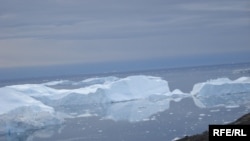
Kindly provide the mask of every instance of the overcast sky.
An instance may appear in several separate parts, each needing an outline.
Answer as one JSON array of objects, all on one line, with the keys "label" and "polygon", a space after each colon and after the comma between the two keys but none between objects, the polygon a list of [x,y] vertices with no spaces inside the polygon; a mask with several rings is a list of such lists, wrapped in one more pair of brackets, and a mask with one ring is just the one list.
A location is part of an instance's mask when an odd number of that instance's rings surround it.
[{"label": "overcast sky", "polygon": [[29,67],[34,67],[79,64],[114,64],[134,62],[143,63],[147,68],[154,67],[167,67],[170,63],[174,66],[204,64],[242,62],[250,61],[250,0],[154,0],[0,0],[0,68]]}]

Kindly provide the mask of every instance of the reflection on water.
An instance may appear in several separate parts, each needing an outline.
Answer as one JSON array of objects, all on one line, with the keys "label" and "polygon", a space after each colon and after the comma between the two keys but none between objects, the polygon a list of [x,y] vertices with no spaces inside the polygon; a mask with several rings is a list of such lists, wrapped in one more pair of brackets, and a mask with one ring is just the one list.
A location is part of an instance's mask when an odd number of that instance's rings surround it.
[{"label": "reflection on water", "polygon": [[12,141],[42,141],[47,140],[51,141],[60,140],[66,141],[81,140],[90,140],[88,141],[96,140],[100,141],[121,140],[129,141],[142,140],[148,141],[157,140],[171,140],[177,137],[182,137],[186,135],[190,135],[195,133],[199,133],[207,129],[207,125],[213,123],[213,124],[217,123],[224,124],[232,121],[244,114],[250,112],[250,110],[244,106],[232,107],[229,108],[225,107],[201,108],[195,105],[193,99],[189,97],[178,99],[179,100],[160,99],[162,100],[156,99],[138,100],[116,103],[111,103],[103,105],[96,105],[88,109],[85,107],[78,106],[73,107],[63,108],[64,112],[68,112],[73,118],[68,118],[63,125],[57,126],[52,126],[38,130],[31,130],[19,133],[10,133],[0,136],[1,141],[7,140]]},{"label": "reflection on water", "polygon": [[82,105],[75,105],[59,106],[55,107],[56,110],[66,114],[70,116],[69,117],[73,118],[80,117],[99,116],[103,119],[111,119],[115,121],[120,121],[122,120],[132,122],[137,122],[141,121],[146,120],[151,116],[159,112],[166,111],[169,107],[170,100],[171,101],[179,101],[183,98],[191,96],[187,94],[180,94],[182,95],[174,94],[170,96],[164,95],[153,95],[147,98],[143,99],[134,100],[118,102],[101,103]]},{"label": "reflection on water", "polygon": [[61,126],[51,126],[41,129],[31,130],[27,130],[24,132],[17,132],[13,133],[9,131],[8,133],[0,136],[0,140],[15,141],[33,141],[35,137],[36,138],[49,138],[56,132],[60,132],[60,131],[63,127],[63,125],[59,125]]},{"label": "reflection on water", "polygon": [[[61,112],[69,118],[68,120],[75,118],[96,117],[100,118],[104,121],[109,119],[114,121],[118,121],[137,122],[149,120],[155,120],[155,117],[151,116],[166,110],[169,108],[170,101],[179,101],[183,98],[188,96],[183,94],[181,95],[176,94],[171,96],[153,96],[153,95],[146,99],[134,100],[120,102],[104,103],[93,104],[83,105],[74,105],[60,106],[54,107],[57,111]],[[12,133],[8,127],[8,133],[0,138],[5,138],[12,141],[12,140],[31,141],[35,138],[50,138],[56,131],[58,134],[63,127],[55,126],[50,126],[40,130],[32,130],[20,131],[16,133]]]},{"label": "reflection on water", "polygon": [[[102,116],[107,119],[111,119],[115,121],[125,120],[126,121],[133,122],[137,122],[146,120],[150,120],[149,118],[153,115],[155,114],[166,110],[169,109],[169,105],[170,101],[178,101],[182,98],[176,98],[175,99],[167,97],[168,96],[161,96],[153,97],[153,96],[148,99],[136,100],[125,102],[121,102],[112,104],[108,107],[106,112],[105,115]],[[180,97],[185,97],[185,95],[180,95]]]}]

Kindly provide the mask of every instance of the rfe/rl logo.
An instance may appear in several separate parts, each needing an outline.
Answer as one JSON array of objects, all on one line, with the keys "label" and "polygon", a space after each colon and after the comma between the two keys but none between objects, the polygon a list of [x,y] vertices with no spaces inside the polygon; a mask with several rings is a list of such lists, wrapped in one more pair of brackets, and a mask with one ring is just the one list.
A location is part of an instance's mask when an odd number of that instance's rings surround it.
[{"label": "rfe/rl logo", "polygon": [[246,141],[250,141],[250,125],[209,125],[209,141],[227,140],[234,139],[232,140]]},{"label": "rfe/rl logo", "polygon": [[213,136],[247,136],[247,134],[245,134],[243,129],[213,129]]}]

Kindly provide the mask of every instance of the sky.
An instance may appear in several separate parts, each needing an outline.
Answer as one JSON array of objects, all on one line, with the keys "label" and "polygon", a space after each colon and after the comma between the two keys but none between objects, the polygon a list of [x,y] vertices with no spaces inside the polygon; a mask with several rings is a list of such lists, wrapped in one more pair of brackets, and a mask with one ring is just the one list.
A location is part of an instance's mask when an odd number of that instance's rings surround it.
[{"label": "sky", "polygon": [[87,73],[117,71],[124,71],[150,69],[178,67],[201,65],[248,62],[250,61],[250,0],[244,0],[160,0],[49,0],[0,0],[0,77],[9,78],[12,74],[27,76],[36,69],[34,75],[45,74],[51,75],[71,73]]}]

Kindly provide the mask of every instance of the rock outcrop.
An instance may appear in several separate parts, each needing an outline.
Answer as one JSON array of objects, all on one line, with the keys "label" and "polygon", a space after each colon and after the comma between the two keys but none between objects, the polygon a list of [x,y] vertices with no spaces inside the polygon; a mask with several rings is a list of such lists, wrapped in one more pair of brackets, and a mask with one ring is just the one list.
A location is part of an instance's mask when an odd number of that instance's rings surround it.
[{"label": "rock outcrop", "polygon": [[[200,134],[198,134],[191,136],[187,136],[181,139],[175,141],[208,141],[208,131],[206,131]],[[235,121],[229,124],[236,125],[250,125],[250,113],[249,113],[247,114],[246,114],[241,117]]]}]

